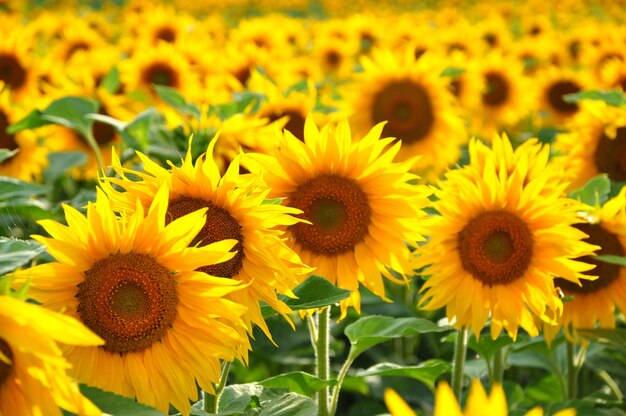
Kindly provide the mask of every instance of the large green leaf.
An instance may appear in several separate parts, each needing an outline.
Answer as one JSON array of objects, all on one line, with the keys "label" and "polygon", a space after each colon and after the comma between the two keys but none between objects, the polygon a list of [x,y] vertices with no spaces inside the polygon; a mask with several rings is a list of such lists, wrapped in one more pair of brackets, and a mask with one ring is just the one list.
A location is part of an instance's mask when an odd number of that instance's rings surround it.
[{"label": "large green leaf", "polygon": [[52,152],[48,154],[48,159],[49,163],[44,172],[44,181],[47,183],[52,183],[62,176],[71,169],[75,167],[84,165],[88,159],[87,154],[81,151],[69,151],[65,152]]},{"label": "large green leaf", "polygon": [[331,387],[336,385],[337,381],[333,379],[329,380],[322,380],[310,374],[300,371],[296,371],[282,374],[259,382],[260,385],[270,388],[284,388],[289,390],[289,391],[307,396],[311,396],[318,391],[323,389],[325,387]]},{"label": "large green leaf", "polygon": [[293,393],[288,393],[280,397],[278,397],[266,403],[263,403],[263,408],[259,415],[260,416],[317,416],[317,405],[311,398]]},{"label": "large green leaf", "polygon": [[396,318],[385,316],[369,316],[358,319],[357,321],[346,327],[345,334],[351,342],[350,356],[355,356],[377,344],[381,343],[394,338],[398,338],[412,335],[445,331],[449,329],[448,327],[439,326],[431,321],[426,319],[410,317],[406,318]]},{"label": "large green leaf", "polygon": [[128,123],[121,133],[122,138],[126,145],[134,149],[146,152],[151,142],[151,131],[158,126],[164,124],[163,115],[154,108],[149,108],[136,116],[133,120]]},{"label": "large green leaf", "polygon": [[105,413],[114,416],[164,416],[165,414],[155,409],[125,397],[91,386],[81,385],[80,387],[81,393],[89,399]]},{"label": "large green leaf", "polygon": [[230,385],[225,388],[220,398],[219,407],[219,414],[221,415],[242,414],[251,404],[254,400],[259,401],[259,398],[262,394],[264,389],[262,386],[255,384],[241,384],[237,385]]},{"label": "large green leaf", "polygon": [[11,201],[21,201],[30,199],[34,197],[44,195],[47,193],[48,189],[42,185],[30,182],[22,181],[14,178],[6,177],[0,177],[0,201],[4,202]]},{"label": "large green leaf", "polygon": [[576,333],[583,337],[593,339],[597,341],[608,345],[626,354],[626,329],[621,328],[607,329],[597,328],[599,329],[577,329]]},{"label": "large green leaf", "polygon": [[45,251],[45,247],[32,240],[21,240],[14,238],[0,237],[0,275],[4,275],[29,262],[44,251]]},{"label": "large green leaf", "polygon": [[590,206],[601,205],[607,200],[611,189],[611,184],[610,180],[606,174],[601,174],[591,179],[581,188],[571,193],[570,197],[578,200]]},{"label": "large green leaf", "polygon": [[356,375],[360,377],[375,376],[396,376],[412,378],[422,382],[429,386],[433,391],[435,387],[435,383],[439,376],[451,370],[452,367],[450,363],[439,359],[432,359],[420,364],[416,366],[403,366],[392,363],[379,363],[365,370],[358,371]]}]

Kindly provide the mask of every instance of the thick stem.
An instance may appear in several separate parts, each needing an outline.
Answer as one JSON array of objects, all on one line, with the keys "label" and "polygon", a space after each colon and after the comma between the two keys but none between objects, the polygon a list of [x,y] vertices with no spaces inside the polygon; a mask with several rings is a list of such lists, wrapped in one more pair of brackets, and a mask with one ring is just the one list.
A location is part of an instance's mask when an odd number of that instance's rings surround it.
[{"label": "thick stem", "polygon": [[506,352],[507,354],[506,347],[501,348],[497,349],[494,355],[493,360],[493,370],[492,385],[497,383],[501,385],[503,381],[503,376],[505,368]]},{"label": "thick stem", "polygon": [[576,348],[574,344],[568,341],[566,342],[567,349],[568,381],[568,392],[567,399],[571,400],[576,399],[578,392],[578,372],[579,368],[576,357]]},{"label": "thick stem", "polygon": [[[330,376],[329,349],[330,335],[330,307],[326,307],[321,311],[317,312],[318,323],[317,328],[316,353],[316,376],[322,380],[328,380]],[[329,411],[328,407],[329,401],[329,388],[325,387],[317,393],[318,403],[318,416],[329,416]]]},{"label": "thick stem", "polygon": [[453,392],[460,402],[462,389],[465,360],[467,351],[468,331],[466,328],[458,329],[453,361],[453,374],[451,382]]},{"label": "thick stem", "polygon": [[228,376],[232,363],[230,362],[224,362],[222,367],[222,371],[218,385],[214,387],[215,391],[215,395],[205,392],[203,392],[204,404],[204,410],[209,413],[218,414],[219,404],[220,397],[226,385],[227,380]]}]

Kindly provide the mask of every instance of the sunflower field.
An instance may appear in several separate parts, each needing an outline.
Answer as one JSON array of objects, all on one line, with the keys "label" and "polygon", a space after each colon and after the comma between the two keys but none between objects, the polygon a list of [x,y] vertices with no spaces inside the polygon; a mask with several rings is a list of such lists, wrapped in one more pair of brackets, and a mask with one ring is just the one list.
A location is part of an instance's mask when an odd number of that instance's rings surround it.
[{"label": "sunflower field", "polygon": [[0,416],[211,416],[383,416],[626,415],[626,0],[493,0],[396,0],[391,2],[322,0],[0,0]]}]

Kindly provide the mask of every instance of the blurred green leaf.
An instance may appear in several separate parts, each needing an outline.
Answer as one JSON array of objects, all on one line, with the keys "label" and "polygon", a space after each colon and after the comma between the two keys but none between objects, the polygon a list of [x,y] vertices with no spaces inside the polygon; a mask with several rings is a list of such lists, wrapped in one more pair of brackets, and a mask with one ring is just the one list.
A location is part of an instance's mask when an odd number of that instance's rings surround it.
[{"label": "blurred green leaf", "polygon": [[325,387],[331,387],[336,385],[337,381],[333,379],[329,380],[322,380],[310,374],[299,371],[282,374],[259,382],[260,385],[270,388],[284,388],[289,390],[289,391],[307,396],[311,396]]},{"label": "blurred green leaf", "polygon": [[586,91],[582,91],[577,93],[563,95],[563,99],[565,102],[572,103],[587,99],[592,100],[597,100],[602,101],[609,105],[614,106],[621,106],[626,103],[626,99],[623,92],[619,91],[611,90],[590,90]]},{"label": "blurred green leaf", "polygon": [[22,201],[30,199],[34,197],[44,195],[47,193],[48,189],[42,185],[30,182],[22,181],[14,178],[6,177],[0,177],[0,202],[6,203],[12,201]]},{"label": "blurred green leaf", "polygon": [[541,379],[539,382],[526,388],[525,393],[526,399],[536,404],[536,402],[543,402],[547,403],[560,402],[564,401],[563,393],[557,375],[551,374]]},{"label": "blurred green leaf", "polygon": [[81,384],[80,389],[81,393],[90,400],[105,413],[115,416],[135,416],[139,415],[146,416],[164,416],[165,414],[153,408],[137,402],[132,399],[120,396],[116,394],[94,387]]},{"label": "blurred green leaf", "polygon": [[4,161],[9,159],[18,153],[19,149],[12,150],[6,149],[0,149],[0,163],[4,162]]},{"label": "blurred green leaf", "polygon": [[392,363],[379,363],[365,370],[358,371],[356,375],[360,377],[375,376],[396,376],[412,378],[422,382],[430,387],[434,391],[435,387],[435,383],[439,376],[450,371],[452,367],[450,363],[439,359],[433,359],[424,362],[416,366],[403,366]]},{"label": "blurred green leaf", "polygon": [[119,77],[119,71],[117,67],[113,67],[103,78],[98,86],[106,90],[110,94],[116,94],[120,89],[121,85]]},{"label": "blurred green leaf", "polygon": [[600,328],[596,329],[577,329],[576,331],[580,336],[601,342],[621,351],[626,355],[626,329],[622,328],[607,329]]},{"label": "blurred green leaf", "polygon": [[87,154],[81,151],[69,151],[65,152],[51,152],[47,154],[49,163],[44,172],[44,181],[47,183],[53,183],[65,173],[71,169],[78,166],[82,166],[86,163],[88,158]]},{"label": "blurred green leaf", "polygon": [[42,119],[42,111],[35,109],[28,114],[17,122],[8,127],[6,131],[10,134],[14,134],[20,131],[28,129],[35,129],[42,126],[52,124],[51,122],[46,120]]},{"label": "blurred green leaf", "polygon": [[492,339],[490,334],[482,334],[477,341],[475,336],[470,336],[468,340],[468,347],[489,361],[493,356],[496,352],[504,347],[513,343],[512,339],[508,336],[501,336],[495,340]]},{"label": "blurred green leaf", "polygon": [[391,339],[412,335],[436,332],[442,332],[450,329],[447,327],[441,327],[429,320],[418,318],[394,318],[386,316],[369,316],[358,319],[357,321],[346,327],[345,334],[351,342],[350,356],[354,357],[373,346]]},{"label": "blurred green leaf", "polygon": [[200,109],[196,105],[189,102],[185,99],[179,91],[174,88],[161,85],[154,85],[155,90],[161,99],[166,103],[183,114],[187,114],[199,119],[201,115]]},{"label": "blurred green leaf", "polygon": [[0,275],[2,275],[12,271],[24,265],[29,262],[40,254],[45,251],[45,247],[32,240],[21,240],[14,238],[0,237]]},{"label": "blurred green leaf", "polygon": [[626,257],[624,256],[610,255],[598,255],[593,258],[596,260],[598,260],[606,263],[618,265],[626,267]]},{"label": "blurred green leaf", "polygon": [[451,67],[447,67],[441,72],[440,76],[443,77],[448,77],[455,78],[462,74],[466,72],[466,70],[462,68]]},{"label": "blurred green leaf", "polygon": [[25,117],[7,129],[8,134],[13,134],[25,129],[32,129],[50,124],[59,124],[76,130],[85,136],[90,132],[92,121],[85,117],[88,114],[97,112],[99,104],[96,100],[80,97],[64,97],[53,101],[44,111],[34,110]]},{"label": "blurred green leaf", "polygon": [[601,174],[591,179],[581,188],[571,193],[570,197],[578,200],[588,205],[593,206],[597,204],[602,205],[606,201],[611,190],[611,183],[607,174]]},{"label": "blurred green leaf", "polygon": [[159,125],[163,125],[164,121],[163,115],[154,108],[149,108],[139,114],[125,126],[121,133],[122,139],[126,145],[134,149],[145,152],[151,144],[153,140],[151,140],[151,132]]}]

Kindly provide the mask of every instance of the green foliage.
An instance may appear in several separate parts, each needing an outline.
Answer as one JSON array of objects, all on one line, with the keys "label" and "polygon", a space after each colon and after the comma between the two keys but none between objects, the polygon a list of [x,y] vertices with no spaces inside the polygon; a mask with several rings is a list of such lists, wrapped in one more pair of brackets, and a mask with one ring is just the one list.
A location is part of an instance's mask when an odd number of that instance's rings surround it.
[{"label": "green foliage", "polygon": [[424,362],[416,366],[404,366],[392,363],[379,363],[367,369],[357,372],[357,376],[361,377],[376,376],[395,376],[412,378],[427,384],[434,392],[436,380],[443,374],[450,371],[452,367],[450,363],[439,359],[433,359]]},{"label": "green foliage", "polygon": [[292,392],[306,396],[311,396],[316,392],[325,387],[331,387],[337,384],[337,380],[322,380],[310,374],[303,372],[297,371],[278,375],[259,382],[260,385],[270,388],[282,388],[287,389]]},{"label": "green foliage", "polygon": [[165,414],[155,409],[135,401],[135,400],[118,395],[95,387],[84,385],[80,385],[80,392],[91,401],[106,414],[114,416],[135,416],[139,415],[146,416],[164,416]]},{"label": "green foliage", "polygon": [[194,104],[187,101],[176,89],[160,85],[153,85],[159,97],[166,103],[178,111],[182,114],[189,115],[198,119],[201,117],[200,109]]},{"label": "green foliage", "polygon": [[0,163],[1,163],[9,159],[15,155],[16,153],[17,155],[18,150],[0,149]]},{"label": "green foliage", "polygon": [[602,101],[611,106],[623,106],[626,102],[626,98],[623,92],[614,90],[590,90],[586,91],[570,94],[563,95],[563,101],[570,103],[578,102],[585,99]]},{"label": "green foliage", "polygon": [[591,206],[600,206],[607,201],[611,190],[611,182],[607,174],[601,174],[591,179],[581,188],[571,193],[570,197]]},{"label": "green foliage", "polygon": [[45,251],[45,247],[32,240],[21,240],[14,238],[0,237],[0,276],[12,271],[26,264]]}]

